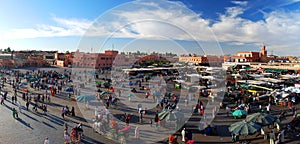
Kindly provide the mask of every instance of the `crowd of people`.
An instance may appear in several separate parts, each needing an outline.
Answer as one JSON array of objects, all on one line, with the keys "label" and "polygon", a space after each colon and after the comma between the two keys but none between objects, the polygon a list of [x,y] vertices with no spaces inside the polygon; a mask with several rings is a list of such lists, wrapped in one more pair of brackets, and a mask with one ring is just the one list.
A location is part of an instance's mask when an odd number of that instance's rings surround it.
[{"label": "crowd of people", "polygon": [[[70,83],[70,79],[69,77],[70,73],[65,70],[63,73],[60,73],[52,70],[48,71],[39,71],[32,70],[23,72],[19,71],[13,71],[7,74],[5,71],[1,71],[2,76],[1,79],[0,91],[1,99],[1,105],[6,105],[6,101],[18,107],[18,109],[12,107],[12,112],[13,118],[18,119],[20,118],[20,114],[24,110],[29,112],[38,113],[47,116],[48,108],[49,104],[51,104],[51,97],[62,92],[63,87],[67,87]],[[75,127],[71,130],[69,134],[66,126],[64,131],[64,137],[65,143],[80,143],[83,133],[82,123],[80,123]],[[75,109],[73,105],[70,110],[67,105],[62,108],[62,115],[63,120],[65,115],[75,117]],[[50,144],[49,138],[47,137],[44,142],[44,144]],[[21,105],[25,102],[25,106]],[[61,77],[64,76],[64,78]]]},{"label": "crowd of people", "polygon": [[[112,83],[108,82],[102,85],[98,84],[97,98],[103,100],[106,109],[99,110],[97,107],[95,110],[95,123],[98,130],[104,132],[112,131],[113,138],[122,135],[128,137],[127,125],[129,127],[133,117],[125,112],[123,121],[127,124],[123,126],[117,123],[110,112],[110,109],[122,102],[119,98],[124,94],[124,83],[127,83],[131,92],[135,93],[142,92],[145,99],[152,97],[153,102],[157,104],[154,114],[150,120],[151,126],[154,122],[156,128],[164,126],[164,121],[159,117],[159,113],[169,110],[180,110],[178,104],[180,97],[172,92],[168,92],[168,88],[159,81],[157,81],[151,85],[145,84],[151,80],[151,76],[145,74],[145,77],[133,78],[128,81],[124,81],[124,79],[118,79]],[[10,94],[9,100],[13,104],[18,105],[20,114],[22,111],[22,100],[25,104],[27,112],[32,104],[32,111],[37,113],[40,108],[45,116],[47,113],[47,108],[51,98],[50,97],[62,92],[63,88],[67,86],[72,80],[71,73],[64,71],[62,74],[54,71],[28,71],[24,73],[15,71],[2,79],[2,89],[5,83],[9,84],[13,90]],[[244,89],[234,83],[230,83],[226,86],[235,88],[228,88],[228,91],[225,95],[225,99],[229,101],[228,103],[220,103],[221,108],[225,108],[228,118],[234,110],[243,110],[248,114],[256,112],[274,114],[273,107],[279,105],[279,100],[271,96],[266,99],[260,99],[259,95],[251,93]],[[187,104],[192,101],[198,101],[192,108],[194,114],[198,114],[203,117],[206,111],[205,104],[199,99],[206,96],[209,101],[214,101],[214,95],[209,90],[209,86],[214,83],[211,81],[202,81],[205,89],[198,91],[194,95],[188,92],[185,96],[181,97]],[[261,134],[265,137],[269,137],[271,143],[277,141],[283,143],[285,132],[294,130],[295,124],[297,120],[292,121],[290,125],[282,126],[281,121],[285,116],[286,111],[282,111],[278,116],[278,121],[275,121],[273,125],[276,129],[261,130]],[[68,129],[64,129],[64,137],[66,143],[80,140],[82,135],[82,124],[75,127],[68,133]],[[191,131],[186,128],[181,128],[181,121],[176,121],[177,125],[176,130],[181,130],[181,141],[187,143],[193,143]],[[75,109],[66,105],[61,110],[61,117],[65,119],[65,115],[75,117]],[[288,101],[292,103],[288,107],[295,119],[297,118],[297,108],[293,106],[296,102],[296,96],[291,95]],[[148,110],[138,107],[138,116],[140,124],[143,124],[144,118]],[[214,128],[208,124],[202,134],[206,135],[210,135]],[[69,97],[73,94],[77,94],[81,91],[72,85],[73,91],[68,93]],[[3,105],[7,99],[7,94],[1,94],[1,104]],[[169,143],[176,143],[176,136],[173,135],[169,137]],[[239,141],[239,135],[232,134],[232,141]],[[135,127],[135,137],[139,139],[139,128]],[[16,119],[18,112],[14,107],[13,115]],[[85,85],[93,81],[87,77],[88,80],[82,83]],[[35,93],[31,91],[42,91],[42,93]],[[260,94],[271,94],[265,91]],[[81,80],[82,78],[78,76],[75,79]],[[176,83],[172,81],[167,81],[175,85]],[[105,90],[108,94],[102,94]],[[24,88],[26,84],[25,79],[28,87]],[[18,99],[19,94],[22,99]]]}]

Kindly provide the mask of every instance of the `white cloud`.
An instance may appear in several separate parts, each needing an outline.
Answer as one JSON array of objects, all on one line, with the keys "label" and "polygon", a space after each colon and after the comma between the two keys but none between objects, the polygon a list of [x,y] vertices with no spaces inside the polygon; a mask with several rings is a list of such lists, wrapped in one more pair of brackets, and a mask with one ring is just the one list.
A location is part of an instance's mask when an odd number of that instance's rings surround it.
[{"label": "white cloud", "polygon": [[48,37],[52,37],[71,36],[80,36],[85,33],[90,24],[91,26],[92,22],[93,21],[74,19],[65,19],[54,17],[53,18],[53,22],[54,20],[57,24],[56,26],[52,25],[40,24],[35,28],[26,28],[12,29],[8,31],[2,33],[2,37],[5,39],[20,39],[29,38]]},{"label": "white cloud", "polygon": [[246,1],[231,1],[231,3],[242,6],[245,6],[249,3]]},{"label": "white cloud", "polygon": [[[220,15],[220,21],[214,24],[213,24],[212,28],[215,33],[219,41],[225,42],[234,41],[243,43],[244,42],[254,43],[261,42],[265,42],[270,45],[270,49],[284,52],[285,54],[290,53],[295,49],[300,49],[300,43],[298,39],[300,38],[300,13],[298,12],[274,11],[264,16],[266,19],[255,22],[239,17],[235,17],[224,15]],[[297,50],[294,54],[300,54]]]},{"label": "white cloud", "polygon": [[244,13],[244,9],[240,7],[230,7],[226,8],[226,14],[227,14],[231,17],[235,17],[239,15]]},{"label": "white cloud", "polygon": [[43,24],[39,25],[35,28],[13,29],[6,32],[1,36],[9,39],[47,37],[72,36],[101,36],[105,37],[110,36],[121,38],[136,38],[159,39],[191,40],[208,41],[216,41],[215,37],[221,42],[227,42],[233,45],[241,46],[244,43],[258,43],[265,42],[272,46],[269,48],[276,50],[281,50],[284,48],[299,48],[300,26],[300,12],[274,11],[270,13],[265,13],[264,19],[259,21],[252,21],[239,16],[244,13],[247,2],[243,1],[233,1],[231,2],[240,6],[226,8],[226,13],[220,15],[220,20],[215,22],[210,26],[210,19],[205,19],[199,14],[197,14],[187,9],[184,4],[177,2],[155,2],[157,3],[136,1],[127,5],[121,6],[105,14],[95,21],[83,19],[68,19],[52,17],[56,25],[47,25]]}]

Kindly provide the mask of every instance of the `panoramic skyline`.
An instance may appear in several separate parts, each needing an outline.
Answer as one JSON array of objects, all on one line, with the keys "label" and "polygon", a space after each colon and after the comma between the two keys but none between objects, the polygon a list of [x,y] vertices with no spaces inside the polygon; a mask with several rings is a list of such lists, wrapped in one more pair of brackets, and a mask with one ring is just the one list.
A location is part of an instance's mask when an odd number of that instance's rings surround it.
[{"label": "panoramic skyline", "polygon": [[156,51],[163,52],[209,54],[233,54],[238,51],[259,51],[262,43],[266,44],[268,52],[277,55],[291,55],[298,56],[300,55],[298,38],[300,37],[300,5],[299,0],[275,1],[268,0],[264,1],[255,0],[251,1],[222,1],[218,0],[202,1],[190,1],[186,0],[178,1],[173,0],[171,1],[132,1],[128,0],[110,1],[46,1],[30,0],[25,3],[18,0],[13,0],[8,2],[2,3],[0,11],[0,19],[2,20],[0,24],[0,49],[10,47],[14,50],[44,50],[75,51],[76,49],[95,52],[107,49],[113,49],[121,51],[135,51],[137,50],[149,52]]}]

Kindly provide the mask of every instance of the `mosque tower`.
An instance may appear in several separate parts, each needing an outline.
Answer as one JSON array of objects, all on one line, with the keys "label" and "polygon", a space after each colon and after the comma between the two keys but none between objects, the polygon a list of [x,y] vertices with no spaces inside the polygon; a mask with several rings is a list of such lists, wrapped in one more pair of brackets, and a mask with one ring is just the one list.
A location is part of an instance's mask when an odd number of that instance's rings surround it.
[{"label": "mosque tower", "polygon": [[267,62],[267,55],[266,46],[264,44],[264,42],[261,48],[260,55],[260,61],[263,62]]}]

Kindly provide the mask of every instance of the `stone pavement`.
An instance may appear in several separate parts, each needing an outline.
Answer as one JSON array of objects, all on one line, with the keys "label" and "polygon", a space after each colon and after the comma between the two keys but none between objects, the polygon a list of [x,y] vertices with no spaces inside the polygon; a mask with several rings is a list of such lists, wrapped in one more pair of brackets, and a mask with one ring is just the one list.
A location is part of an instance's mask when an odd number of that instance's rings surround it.
[{"label": "stone pavement", "polygon": [[[112,144],[116,143],[93,131],[91,127],[91,121],[93,113],[93,109],[85,110],[83,104],[69,101],[65,93],[61,93],[51,98],[51,102],[48,106],[48,116],[41,115],[41,110],[37,113],[30,111],[23,110],[23,114],[19,113],[20,121],[13,119],[11,110],[12,106],[18,110],[17,106],[5,101],[6,106],[0,105],[1,118],[0,119],[0,129],[1,127],[0,137],[1,143],[13,143],[38,144],[42,143],[45,137],[49,137],[51,143],[63,143],[63,124],[67,121],[69,128],[75,126],[80,122],[84,122],[84,132],[85,136],[82,143],[107,143]],[[234,119],[231,117],[227,117],[224,109],[221,109],[216,117],[213,121],[212,124],[217,126],[217,131],[220,136],[205,136],[199,133],[198,127],[200,118],[204,117],[194,114],[186,125],[188,129],[192,130],[193,136],[197,143],[231,143],[231,139],[229,135],[228,128],[230,124],[239,120]],[[62,107],[66,105],[70,107],[74,106],[77,117],[74,118],[66,116],[63,120],[60,115]],[[132,113],[132,114],[136,113],[136,105],[133,105],[132,108],[116,107],[112,108],[110,112],[117,114],[123,114],[124,110]],[[147,132],[147,127],[151,128],[150,125],[146,123],[146,129],[141,130],[141,134],[146,140],[148,135],[160,135],[160,133]],[[250,136],[245,139],[252,139],[252,143],[268,143],[260,136]],[[140,143],[139,141],[134,139],[134,132],[131,130],[130,138],[128,143]],[[283,108],[279,107],[274,107],[274,113],[277,113]],[[154,116],[145,115],[145,121],[147,122],[149,118]],[[19,97],[18,99],[25,107],[25,102]],[[181,138],[180,133],[177,132],[179,144]],[[207,103],[207,98],[201,98],[203,102]],[[290,141],[287,143],[299,143],[299,141]],[[10,86],[6,84],[6,89],[11,90]],[[8,93],[8,98],[10,98],[12,93]],[[152,139],[148,141],[158,141],[160,140]],[[212,112],[207,111],[208,114]],[[137,123],[132,126],[138,125]]]},{"label": "stone pavement", "polygon": [[[32,105],[29,106],[29,111],[25,111],[25,102],[18,96],[18,101],[23,105],[22,113],[19,112],[18,106],[11,103],[10,100],[12,94],[10,91],[8,94],[8,101],[5,101],[5,105],[0,105],[1,116],[0,121],[0,137],[1,143],[5,143],[18,144],[18,143],[33,144],[37,143],[38,144],[43,143],[45,137],[48,137],[51,143],[56,144],[63,143],[63,126],[65,122],[69,124],[69,132],[70,128],[76,126],[79,122],[83,122],[84,126],[84,134],[86,135],[83,140],[83,143],[90,144],[106,143],[110,143],[114,144],[115,142],[111,141],[100,135],[94,132],[92,129],[82,116],[78,108],[76,103],[66,100],[67,98],[62,95],[55,97],[51,97],[51,103],[48,104],[48,110],[47,115],[43,115],[41,110],[39,108],[38,112],[32,112]],[[63,106],[67,105],[70,107],[75,106],[76,117],[70,117],[66,116],[65,119],[62,119],[60,113]],[[13,118],[11,108],[16,108],[19,113],[19,119],[17,120]],[[10,85],[6,85],[4,89],[11,90]]]}]

